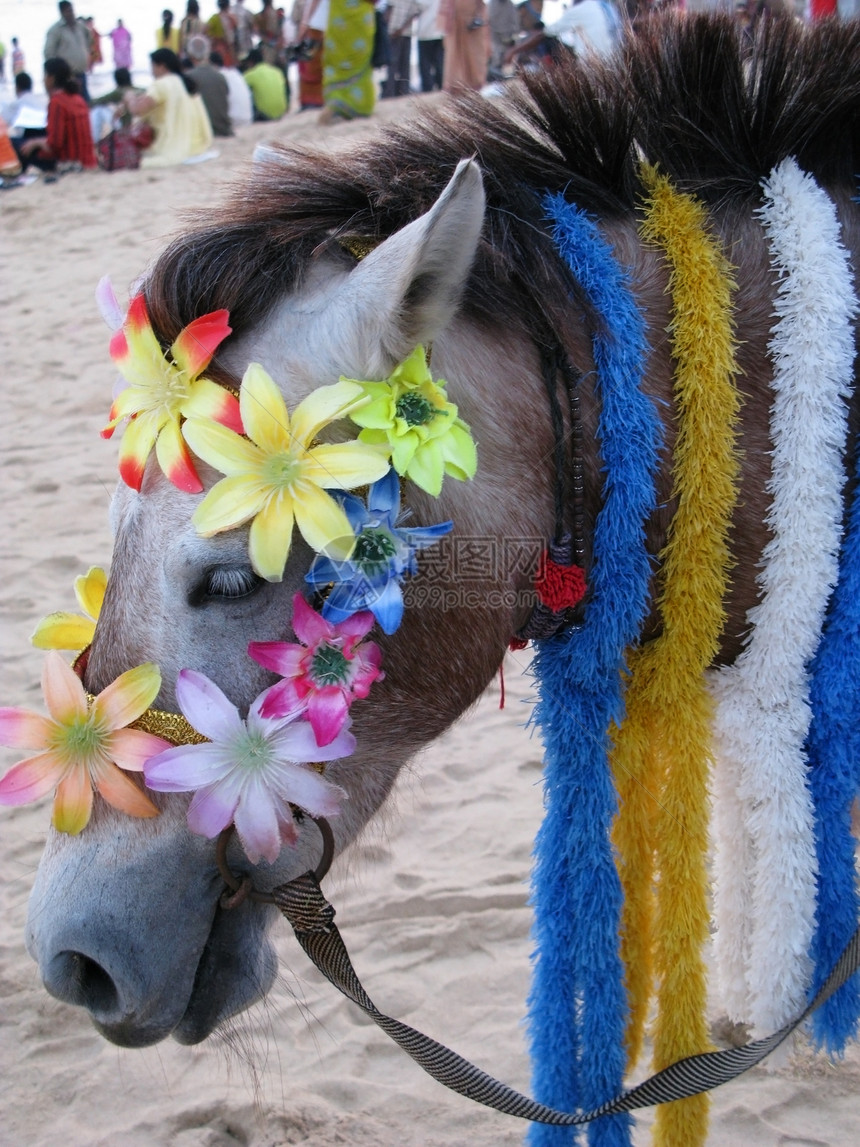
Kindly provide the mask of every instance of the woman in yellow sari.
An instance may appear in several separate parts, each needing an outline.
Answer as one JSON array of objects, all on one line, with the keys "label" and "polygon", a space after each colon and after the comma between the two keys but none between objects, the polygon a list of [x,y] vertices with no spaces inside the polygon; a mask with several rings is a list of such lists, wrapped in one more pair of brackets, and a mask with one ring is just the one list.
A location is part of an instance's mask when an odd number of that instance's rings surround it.
[{"label": "woman in yellow sari", "polygon": [[145,93],[126,96],[125,105],[132,114],[146,121],[154,130],[154,140],[141,156],[141,167],[148,168],[176,165],[187,162],[207,152],[213,141],[211,125],[200,96],[194,91],[192,81],[182,73],[179,58],[170,49],[158,49],[150,55],[153,77],[153,81]]}]

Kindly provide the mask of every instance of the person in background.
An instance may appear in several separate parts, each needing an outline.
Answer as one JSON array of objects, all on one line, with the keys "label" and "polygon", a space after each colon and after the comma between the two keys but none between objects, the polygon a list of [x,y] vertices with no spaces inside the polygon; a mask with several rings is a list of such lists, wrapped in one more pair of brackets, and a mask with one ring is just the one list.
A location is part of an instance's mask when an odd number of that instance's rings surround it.
[{"label": "person in background", "polygon": [[209,37],[212,50],[218,51],[227,66],[236,66],[237,61],[235,53],[236,27],[230,8],[230,0],[217,0],[218,11],[206,22],[206,33]]},{"label": "person in background", "polygon": [[202,155],[212,146],[212,129],[204,106],[190,78],[183,76],[179,58],[171,49],[161,48],[150,54],[153,81],[144,94],[127,96],[123,104],[135,116],[141,118],[154,129],[154,141],[143,153],[140,167],[149,168],[177,165]]},{"label": "person in background", "polygon": [[[517,7],[520,24],[520,33],[513,47],[505,52],[504,63],[509,64],[513,62],[512,52],[516,54],[516,63],[519,70],[534,70],[552,65],[567,51],[558,40],[548,37],[544,31],[543,16],[543,0],[526,0]],[[536,43],[533,33],[539,30],[543,33]],[[523,45],[528,41],[533,45],[525,50]]]},{"label": "person in background", "polygon": [[390,60],[390,50],[388,28],[388,14],[389,0],[373,0],[375,25],[374,32],[374,41],[371,64],[374,69],[388,68]]},{"label": "person in background", "polygon": [[101,35],[95,27],[94,21],[94,17],[87,17],[82,21],[88,33],[89,41],[89,55],[88,72],[92,72],[96,64],[103,62],[103,56],[101,46]]},{"label": "person in background", "polygon": [[234,40],[234,46],[237,62],[244,60],[253,46],[255,18],[244,6],[244,0],[236,0],[231,10],[235,27]]},{"label": "person in background", "polygon": [[422,6],[416,24],[416,32],[418,43],[418,61],[422,93],[442,89],[444,60],[444,45],[443,36],[439,21],[440,0],[422,0]]},{"label": "person in background", "polygon": [[328,0],[298,0],[294,13],[297,41],[307,47],[298,60],[299,86],[299,111],[324,107],[323,98],[323,70],[325,29],[328,17]]},{"label": "person in background", "polygon": [[243,74],[245,81],[253,96],[255,121],[280,120],[288,110],[288,99],[285,74],[278,68],[264,62],[262,51],[257,47],[250,51],[246,60],[247,67]]},{"label": "person in background", "polygon": [[183,57],[188,55],[187,48],[188,42],[192,36],[206,35],[206,24],[200,16],[198,0],[188,0],[185,15],[180,22],[179,31],[180,50],[178,54]]},{"label": "person in background", "polygon": [[226,81],[228,88],[228,113],[233,130],[252,124],[254,112],[252,95],[239,69],[225,67],[221,55],[216,51],[211,51],[209,59],[210,64],[219,71]]},{"label": "person in background", "polygon": [[[325,31],[323,69],[323,94],[324,108],[319,120],[322,124],[336,118],[347,119],[372,115],[376,96],[372,64],[375,18],[374,4],[368,0],[328,0],[328,17]],[[311,0],[304,18],[306,24],[319,17],[313,14],[318,0]]]},{"label": "person in background", "polygon": [[19,42],[17,37],[12,37],[11,41],[12,51],[12,68],[13,76],[17,76],[26,70],[26,63],[24,53],[20,47]]},{"label": "person in background", "polygon": [[6,49],[5,43],[0,40],[0,81],[5,81],[5,71]]},{"label": "person in background", "polygon": [[542,25],[505,53],[505,62],[516,61],[522,53],[526,53],[535,48],[544,37],[550,38],[577,57],[586,58],[591,54],[604,58],[614,51],[620,42],[621,24],[616,10],[604,0],[575,0],[571,6],[563,10],[558,20],[550,24]]},{"label": "person in background", "polygon": [[72,3],[68,0],[60,0],[58,5],[60,17],[59,21],[50,27],[47,33],[44,48],[45,60],[57,58],[64,59],[69,66],[72,76],[78,83],[79,93],[85,101],[90,102],[87,86],[87,71],[89,64],[90,45],[88,32],[83,23],[76,19]]},{"label": "person in background", "polygon": [[187,53],[192,65],[186,73],[193,81],[206,108],[214,136],[225,137],[234,135],[228,109],[229,99],[229,90],[226,80],[219,70],[213,67],[209,61],[209,41],[204,35],[197,35],[190,38],[187,45]]},{"label": "person in background", "polygon": [[60,163],[76,164],[89,170],[98,167],[91,131],[88,107],[80,93],[79,86],[67,61],[59,57],[51,57],[45,60],[43,82],[49,97],[46,134],[13,142],[24,170],[31,165],[47,172],[54,172]]},{"label": "person in background", "polygon": [[115,89],[91,102],[90,109],[90,117],[93,140],[98,142],[114,127],[117,120],[123,127],[130,127],[132,119],[131,113],[127,110],[126,101],[127,96],[141,93],[142,89],[134,87],[129,69],[125,67],[120,67],[114,70]]},{"label": "person in background", "polygon": [[112,42],[114,64],[115,68],[132,69],[132,38],[130,33],[123,23],[122,19],[118,19],[115,28],[108,34]]},{"label": "person in background", "polygon": [[179,49],[179,29],[173,25],[174,15],[172,10],[166,9],[162,11],[162,23],[156,31],[155,41],[157,49],[167,49],[178,55]]},{"label": "person in background", "polygon": [[8,134],[7,127],[4,121],[0,118],[0,188],[20,185],[18,179],[22,172],[21,163]]},{"label": "person in background", "polygon": [[410,93],[410,68],[412,41],[412,30],[415,17],[419,10],[416,0],[390,0],[387,10],[387,19],[389,43],[389,57],[388,70],[383,92],[385,98],[399,97]]},{"label": "person in background", "polygon": [[442,0],[440,11],[440,20],[444,33],[444,67],[443,90],[451,92],[463,87],[478,90],[486,84],[488,63],[490,53],[486,6],[483,0]]},{"label": "person in background", "polygon": [[515,44],[520,28],[519,14],[513,0],[488,0],[488,17],[490,32],[491,53],[489,67],[491,75],[497,76],[501,74],[506,51]]},{"label": "person in background", "polygon": [[25,139],[45,136],[47,124],[47,97],[33,92],[32,77],[23,70],[15,76],[15,99],[0,105],[0,116],[8,127],[10,138]]},{"label": "person in background", "polygon": [[281,67],[284,61],[284,56],[282,48],[282,20],[273,4],[273,0],[263,0],[262,10],[253,17],[253,31],[259,38],[259,47],[262,52],[264,62]]}]

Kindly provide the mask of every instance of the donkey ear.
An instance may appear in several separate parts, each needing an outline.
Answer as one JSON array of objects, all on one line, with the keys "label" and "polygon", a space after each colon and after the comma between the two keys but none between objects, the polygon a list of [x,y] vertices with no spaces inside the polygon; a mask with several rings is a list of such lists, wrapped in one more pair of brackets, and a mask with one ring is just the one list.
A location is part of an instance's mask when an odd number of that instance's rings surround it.
[{"label": "donkey ear", "polygon": [[371,377],[382,376],[420,344],[430,342],[450,321],[459,305],[478,246],[484,217],[485,198],[480,170],[473,160],[463,160],[433,208],[389,238],[364,259],[348,276],[340,304],[348,303]]}]

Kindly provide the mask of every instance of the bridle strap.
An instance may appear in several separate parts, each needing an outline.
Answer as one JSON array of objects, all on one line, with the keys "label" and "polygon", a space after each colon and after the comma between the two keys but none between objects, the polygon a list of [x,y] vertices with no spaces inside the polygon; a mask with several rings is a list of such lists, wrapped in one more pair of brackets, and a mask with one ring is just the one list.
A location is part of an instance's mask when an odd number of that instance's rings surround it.
[{"label": "bridle strap", "polygon": [[573,1126],[590,1123],[599,1118],[690,1097],[724,1084],[762,1061],[856,972],[860,964],[860,927],[853,935],[824,985],[804,1011],[774,1034],[739,1047],[704,1053],[682,1059],[599,1107],[583,1113],[565,1113],[536,1102],[490,1076],[457,1053],[415,1029],[380,1012],[362,987],[334,921],[335,908],[327,901],[313,872],[272,889],[271,898],[292,926],[300,944],[319,971],[362,1010],[431,1076],[453,1091],[499,1111],[538,1123]]}]

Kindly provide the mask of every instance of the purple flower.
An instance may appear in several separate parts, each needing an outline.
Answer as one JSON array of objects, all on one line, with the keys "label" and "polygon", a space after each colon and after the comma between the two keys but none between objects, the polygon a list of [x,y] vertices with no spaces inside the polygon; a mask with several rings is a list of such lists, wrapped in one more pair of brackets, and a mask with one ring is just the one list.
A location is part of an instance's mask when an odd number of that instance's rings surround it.
[{"label": "purple flower", "polygon": [[346,793],[306,765],[350,756],[355,747],[354,737],[345,729],[324,748],[319,746],[310,724],[299,711],[273,720],[260,715],[268,690],[257,696],[243,722],[236,707],[206,675],[183,669],[177,678],[176,697],[183,715],[199,732],[210,739],[206,744],[176,746],[149,759],[144,766],[145,781],[152,790],[166,792],[195,791],[187,815],[191,830],[212,839],[233,822],[250,862],[275,861],[283,844],[295,844],[297,837],[291,803],[317,817],[336,814]]}]

